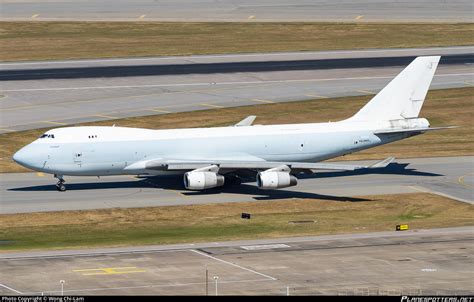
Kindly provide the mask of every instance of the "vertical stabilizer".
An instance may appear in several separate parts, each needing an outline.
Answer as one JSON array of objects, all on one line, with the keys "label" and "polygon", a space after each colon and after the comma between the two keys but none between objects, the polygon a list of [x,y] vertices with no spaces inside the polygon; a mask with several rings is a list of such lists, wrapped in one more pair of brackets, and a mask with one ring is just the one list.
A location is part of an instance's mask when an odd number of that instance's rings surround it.
[{"label": "vertical stabilizer", "polygon": [[441,56],[425,56],[423,57],[418,57],[401,72],[386,86],[375,96],[358,112],[348,120],[355,121],[392,120],[414,118],[418,117],[434,74]]}]

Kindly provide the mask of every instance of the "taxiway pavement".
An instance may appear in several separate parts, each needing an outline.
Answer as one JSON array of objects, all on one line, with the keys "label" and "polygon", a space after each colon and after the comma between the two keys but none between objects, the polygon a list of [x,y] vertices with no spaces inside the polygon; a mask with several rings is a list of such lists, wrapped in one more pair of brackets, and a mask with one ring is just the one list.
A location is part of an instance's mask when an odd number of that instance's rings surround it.
[{"label": "taxiway pavement", "polygon": [[8,252],[0,253],[0,263],[2,270],[0,277],[0,295],[61,295],[60,280],[64,280],[63,289],[65,295],[206,295],[206,268],[208,272],[208,295],[374,295],[473,295],[473,227],[453,228],[369,233],[224,242],[218,242],[172,245],[54,251]]},{"label": "taxiway pavement", "polygon": [[424,22],[472,22],[473,5],[471,0],[433,0],[429,1],[423,0],[400,1],[384,0],[361,0],[357,1],[337,0],[333,1],[319,0],[222,0],[218,1],[210,0],[88,0],[39,0],[31,1],[9,0],[1,0],[0,20],[33,21],[69,20],[96,21],[158,21],[243,22],[263,21],[284,22],[315,22]]},{"label": "taxiway pavement", "polygon": [[331,97],[372,94],[379,91],[415,57],[421,55],[443,55],[442,59],[430,89],[436,89],[473,86],[474,47],[462,47],[399,49],[383,49],[344,51],[307,52],[171,57],[92,60],[8,63],[0,63],[0,133],[29,129],[61,126],[84,122],[197,110]]},{"label": "taxiway pavement", "polygon": [[[469,203],[474,203],[474,156],[448,157],[399,159],[386,168],[345,172],[320,172],[310,176],[301,176],[297,186],[278,190],[259,190],[254,183],[244,183],[240,185],[231,185],[200,192],[186,191],[183,186],[181,176],[158,177],[142,179],[137,179],[131,176],[89,177],[66,177],[68,192],[57,192],[55,186],[56,180],[50,175],[31,173],[22,173],[0,174],[0,214],[92,209],[123,207],[144,207],[251,201],[267,201],[291,198],[315,198],[342,201],[371,201],[360,197],[367,195],[428,192],[438,194]],[[359,161],[361,165],[369,161]]]}]

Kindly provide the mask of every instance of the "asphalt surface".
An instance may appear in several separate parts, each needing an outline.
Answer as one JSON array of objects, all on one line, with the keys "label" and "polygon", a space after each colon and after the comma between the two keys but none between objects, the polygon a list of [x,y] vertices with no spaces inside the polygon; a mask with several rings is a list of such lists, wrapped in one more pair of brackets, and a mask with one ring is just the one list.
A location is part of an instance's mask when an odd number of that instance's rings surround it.
[{"label": "asphalt surface", "polygon": [[473,86],[473,47],[448,47],[444,48],[410,49],[394,49],[255,54],[117,59],[7,63],[0,64],[0,133],[21,130],[58,126],[90,121],[107,120],[126,117],[162,114],[177,112],[278,102],[377,93],[417,55],[443,55],[442,60],[432,84],[431,89]]},{"label": "asphalt surface", "polygon": [[382,22],[472,22],[473,18],[472,14],[473,6],[472,1],[464,0],[397,0],[361,0],[357,1],[339,0],[332,1],[322,0],[222,0],[218,1],[210,0],[95,0],[40,0],[32,1],[10,0],[1,0],[1,20],[32,20],[36,21],[53,20],[86,20],[97,21],[101,20],[152,21],[240,21],[251,22],[274,21],[278,22],[299,21]]},{"label": "asphalt surface", "polygon": [[63,289],[65,295],[206,295],[206,268],[208,272],[208,295],[426,295],[471,295],[474,291],[473,280],[473,227],[452,228],[395,232],[386,232],[244,241],[200,243],[165,246],[154,246],[56,251],[47,251],[0,254],[0,263],[2,270],[0,277],[0,295],[61,295],[61,286],[58,280],[64,280]]},{"label": "asphalt surface", "polygon": [[[368,195],[425,192],[431,192],[474,204],[473,190],[474,186],[474,156],[450,157],[400,159],[381,170],[363,170],[352,172],[320,172],[310,176],[301,176],[297,186],[276,190],[259,190],[254,183],[245,183],[239,186],[231,185],[200,192],[185,190],[180,176],[137,179],[130,176],[97,177],[66,177],[67,192],[57,192],[55,186],[56,180],[50,175],[27,173],[0,174],[0,214],[109,208],[120,207],[143,207],[219,203],[262,200],[273,200],[293,198],[315,198],[340,201],[356,201],[371,202],[362,196]],[[370,163],[365,161],[356,163],[365,164]]]},{"label": "asphalt surface", "polygon": [[[183,75],[204,74],[218,74],[249,72],[305,71],[310,70],[350,69],[361,68],[369,68],[402,66],[407,65],[414,60],[416,56],[399,56],[395,57],[374,57],[354,58],[320,59],[270,61],[202,63],[145,65],[119,66],[77,67],[42,68],[13,70],[4,69],[0,70],[0,81],[22,81],[31,80],[64,79],[103,78],[150,76]],[[455,54],[453,55],[446,55],[441,58],[439,64],[443,66],[455,65],[474,64],[474,54]]]}]

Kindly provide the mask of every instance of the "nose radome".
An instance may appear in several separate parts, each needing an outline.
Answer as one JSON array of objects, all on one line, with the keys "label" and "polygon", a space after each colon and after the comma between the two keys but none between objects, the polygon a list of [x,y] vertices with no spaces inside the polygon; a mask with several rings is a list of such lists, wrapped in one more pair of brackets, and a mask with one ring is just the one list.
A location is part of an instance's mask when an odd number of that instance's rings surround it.
[{"label": "nose radome", "polygon": [[18,151],[13,155],[13,160],[19,164],[27,168],[33,169],[33,170],[37,168],[38,164],[36,163],[35,154],[34,150],[29,145],[24,147]]},{"label": "nose radome", "polygon": [[22,165],[24,165],[25,153],[24,148],[22,148],[13,155],[13,160],[19,164]]}]

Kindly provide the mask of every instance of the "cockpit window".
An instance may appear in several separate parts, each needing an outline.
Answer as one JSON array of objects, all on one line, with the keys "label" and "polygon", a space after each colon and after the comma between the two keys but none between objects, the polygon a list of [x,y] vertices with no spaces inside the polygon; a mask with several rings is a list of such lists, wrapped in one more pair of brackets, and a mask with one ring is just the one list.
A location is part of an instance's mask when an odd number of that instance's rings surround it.
[{"label": "cockpit window", "polygon": [[54,140],[55,136],[54,138],[54,134],[44,134],[39,137],[41,139],[42,138],[47,138],[45,137],[49,138],[53,138]]}]

